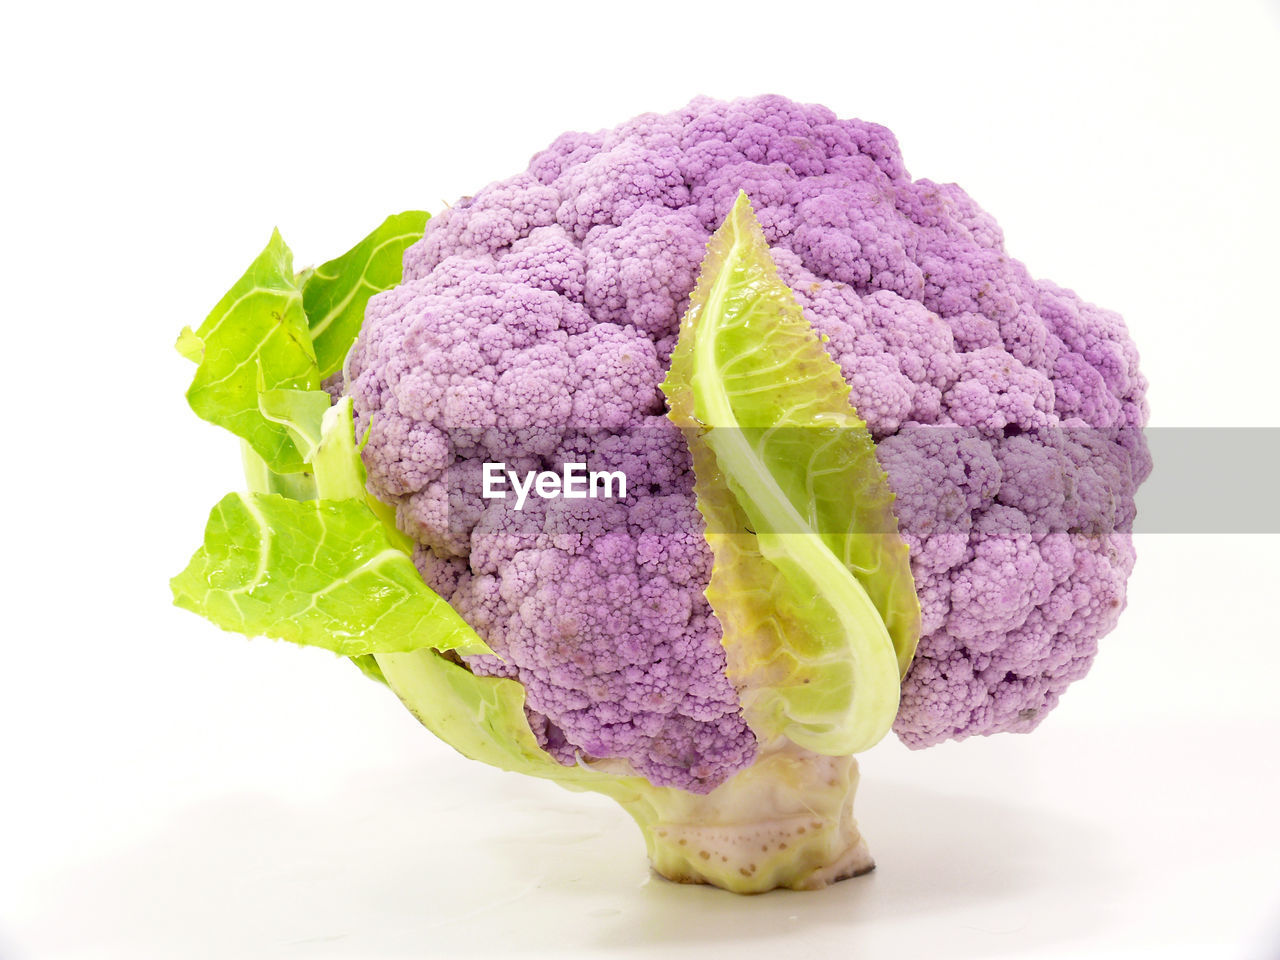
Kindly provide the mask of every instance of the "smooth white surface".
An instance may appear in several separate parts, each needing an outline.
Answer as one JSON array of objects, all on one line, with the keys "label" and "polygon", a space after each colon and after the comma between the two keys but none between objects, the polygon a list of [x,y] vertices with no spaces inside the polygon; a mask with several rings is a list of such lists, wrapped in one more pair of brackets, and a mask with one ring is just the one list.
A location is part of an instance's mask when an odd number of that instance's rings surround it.
[{"label": "smooth white surface", "polygon": [[639,957],[1272,958],[1280,947],[1280,716],[1276,537],[1143,536],[1128,609],[1089,676],[1034,736],[972,741],[914,754],[889,741],[864,756],[860,819],[881,868],[823,893],[742,898],[650,879],[636,829],[609,802],[469,764],[429,737],[388,694],[329,656],[226,635],[169,605],[167,582],[196,544],[208,506],[239,482],[235,441],[195,419],[181,400],[191,369],[170,348],[180,326],[197,322],[279,224],[302,264],[337,254],[393,209],[441,204],[515,171],[562,129],[596,129],[706,93],[723,97],[774,91],[886,124],[898,135],[913,175],[960,182],[1003,225],[1012,255],[1125,316],[1142,352],[1156,425],[1276,425],[1277,302],[1280,15],[1274,3],[1003,5],[732,4],[732,17],[692,4],[603,5],[28,5],[7,14],[0,47],[8,435],[4,476],[5,590],[0,722],[0,958],[624,956]]}]

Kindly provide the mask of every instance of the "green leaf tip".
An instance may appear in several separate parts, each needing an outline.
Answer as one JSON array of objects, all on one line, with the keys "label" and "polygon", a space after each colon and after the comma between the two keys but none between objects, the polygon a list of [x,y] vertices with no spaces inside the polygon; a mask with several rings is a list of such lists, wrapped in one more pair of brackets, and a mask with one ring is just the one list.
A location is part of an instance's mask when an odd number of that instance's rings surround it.
[{"label": "green leaf tip", "polygon": [[888,480],[875,457],[874,440],[849,402],[850,389],[778,272],[747,195],[741,191],[723,224],[711,238],[664,384],[671,419],[686,432],[694,462],[697,498],[715,560],[707,596],[722,625],[730,678],[738,687],[749,724],[764,740],[781,735],[814,752],[835,756],[866,749],[884,736],[897,712],[900,680],[911,660],[919,630],[919,610],[905,544],[898,535]]},{"label": "green leaf tip", "polygon": [[422,237],[429,215],[423,211],[406,211],[389,217],[347,253],[299,275],[298,281],[302,292],[320,377],[325,378],[341,369],[345,358],[361,327],[367,302],[375,294],[394,287],[402,279],[402,261],[405,250]]},{"label": "green leaf tip", "polygon": [[305,461],[285,427],[262,416],[258,397],[261,389],[319,389],[320,382],[301,294],[293,279],[292,254],[276,229],[265,248],[221,299],[196,331],[184,330],[177,343],[179,351],[199,364],[186,396],[192,408],[202,418],[222,426],[241,437],[277,473],[301,471]]},{"label": "green leaf tip", "polygon": [[204,341],[188,326],[184,326],[181,331],[175,343],[175,348],[182,356],[191,361],[198,364],[202,361],[204,352]]}]

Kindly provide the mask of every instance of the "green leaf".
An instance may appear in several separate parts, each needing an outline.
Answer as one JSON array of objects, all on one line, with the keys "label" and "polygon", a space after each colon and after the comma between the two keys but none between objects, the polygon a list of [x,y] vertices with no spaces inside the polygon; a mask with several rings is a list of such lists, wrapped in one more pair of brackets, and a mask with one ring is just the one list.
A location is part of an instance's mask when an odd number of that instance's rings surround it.
[{"label": "green leaf", "polygon": [[778,272],[744,192],[710,242],[664,385],[672,420],[686,431],[694,460],[697,496],[715,561],[707,596],[722,624],[731,680],[739,687],[748,723],[765,738],[781,735],[814,752],[837,756],[869,748],[887,732],[897,711],[900,677],[910,663],[919,630],[919,610],[905,544],[898,535],[888,480],[876,460],[872,437],[848,401],[849,389]]},{"label": "green leaf", "polygon": [[407,708],[432,733],[466,757],[509,771],[550,780],[570,790],[599,792],[620,802],[647,832],[661,810],[683,807],[702,798],[675,788],[656,787],[634,772],[625,761],[580,761],[574,765],[563,765],[540,747],[525,713],[525,687],[513,679],[477,675],[431,648],[407,652],[377,654],[375,658],[387,684]]},{"label": "green leaf", "polygon": [[562,766],[538,745],[524,712],[525,694],[522,685],[511,679],[477,676],[467,669],[447,659],[431,648],[391,654],[380,653],[376,659],[389,685],[422,724],[464,756],[504,769],[552,779],[571,785],[593,784],[607,778],[584,768]]},{"label": "green leaf", "polygon": [[341,369],[345,358],[362,326],[366,304],[372,295],[391,288],[401,282],[403,251],[422,237],[429,214],[422,211],[407,211],[389,217],[350,251],[313,269],[299,275],[304,302],[321,377],[325,378]]},{"label": "green leaf", "polygon": [[244,439],[275,473],[302,471],[305,461],[286,427],[265,417],[260,410],[259,389],[319,389],[320,380],[303,305],[303,297],[293,278],[292,255],[276,230],[266,247],[195,332],[184,329],[176,345],[180,353],[200,364],[186,396],[192,408],[201,418],[222,426]]},{"label": "green leaf", "polygon": [[259,411],[266,419],[284,426],[304,462],[310,463],[314,457],[321,441],[323,415],[331,408],[333,402],[331,396],[323,390],[263,389],[258,396]]},{"label": "green leaf", "polygon": [[350,657],[351,662],[368,677],[387,686],[386,679],[373,654]]},{"label": "green leaf", "polygon": [[418,649],[427,646],[469,654],[490,652],[484,643],[447,603],[426,586],[411,560],[389,540],[381,523],[364,502],[358,499],[298,501],[274,494],[236,493],[225,496],[210,514],[203,543],[186,569],[171,581],[175,604],[201,614],[226,630],[325,648],[345,656]]},{"label": "green leaf", "polygon": [[315,479],[311,471],[306,469],[288,473],[277,473],[270,469],[263,458],[257,454],[247,442],[241,441],[242,465],[248,489],[256,493],[274,493],[295,500],[316,500]]}]

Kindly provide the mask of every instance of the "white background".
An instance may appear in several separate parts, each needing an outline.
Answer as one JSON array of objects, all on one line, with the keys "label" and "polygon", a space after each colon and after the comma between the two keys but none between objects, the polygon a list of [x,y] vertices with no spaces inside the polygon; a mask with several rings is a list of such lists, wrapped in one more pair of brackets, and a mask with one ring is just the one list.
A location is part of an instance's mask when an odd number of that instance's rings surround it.
[{"label": "white background", "polygon": [[1124,314],[1143,355],[1155,425],[1276,425],[1280,13],[1274,3],[936,4],[725,4],[720,14],[692,1],[673,4],[27,4],[6,13],[0,40],[5,383],[3,664],[0,678],[0,958],[144,958],[574,956],[1271,958],[1280,947],[1280,660],[1276,537],[1142,536],[1128,609],[1091,672],[1035,735],[962,742],[915,754],[890,741],[865,754],[859,818],[880,864],[876,874],[819,893],[740,898],[651,879],[636,830],[611,802],[469,764],[429,737],[387,693],[329,655],[231,636],[169,605],[167,582],[196,545],[209,505],[239,482],[235,441],[193,417],[181,398],[192,369],[170,347],[180,326],[197,322],[279,225],[302,265],[339,253],[392,210],[441,205],[518,170],[561,130],[610,127],[642,111],[675,109],[700,92],[725,98],[774,91],[890,126],[914,175],[959,182],[1003,224],[1009,249],[1032,269]]}]

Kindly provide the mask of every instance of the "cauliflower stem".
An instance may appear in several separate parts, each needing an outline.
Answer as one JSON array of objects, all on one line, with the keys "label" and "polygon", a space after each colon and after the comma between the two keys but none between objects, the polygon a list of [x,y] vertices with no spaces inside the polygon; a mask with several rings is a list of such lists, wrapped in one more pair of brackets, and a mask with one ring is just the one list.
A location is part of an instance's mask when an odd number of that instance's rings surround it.
[{"label": "cauliflower stem", "polygon": [[683,791],[663,791],[620,802],[641,828],[652,867],[660,875],[674,882],[711,884],[738,893],[758,893],[777,888],[814,889],[869,872],[875,866],[853,817],[853,801],[859,778],[857,762],[853,756],[833,757],[813,753],[785,740],[775,747],[762,748],[754,764],[704,796]]}]

